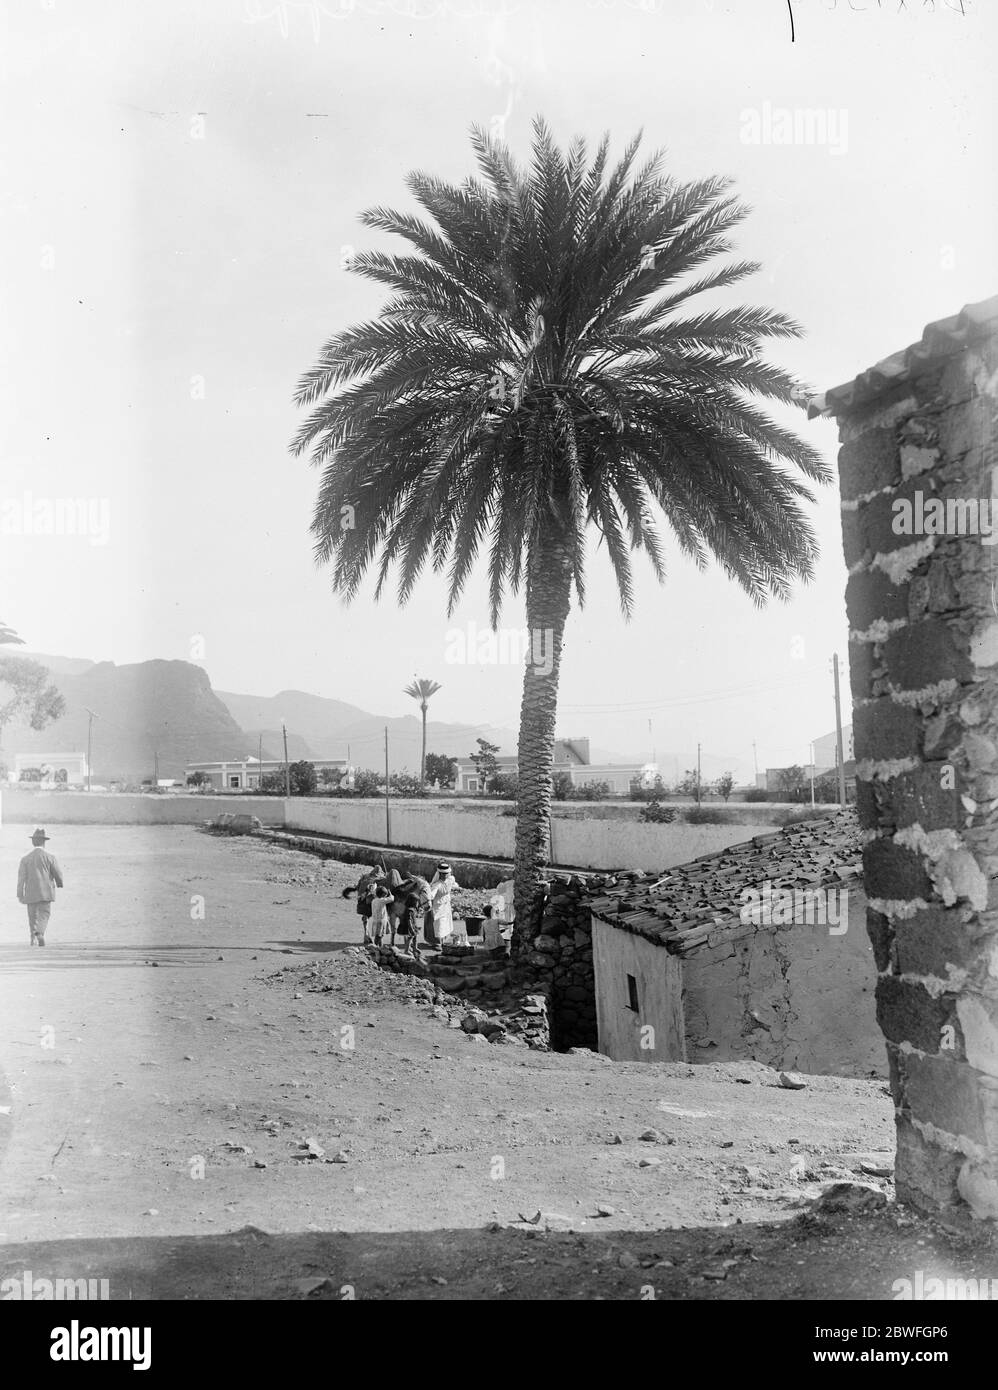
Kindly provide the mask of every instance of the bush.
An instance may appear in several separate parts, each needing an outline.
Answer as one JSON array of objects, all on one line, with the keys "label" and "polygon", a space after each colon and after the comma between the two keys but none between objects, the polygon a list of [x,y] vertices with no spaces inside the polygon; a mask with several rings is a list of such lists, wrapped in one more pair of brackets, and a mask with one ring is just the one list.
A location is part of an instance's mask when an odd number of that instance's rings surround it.
[{"label": "bush", "polygon": [[684,818],[687,823],[696,825],[711,824],[729,824],[728,818],[718,809],[699,807],[692,807],[684,812]]},{"label": "bush", "polygon": [[553,774],[552,783],[553,800],[560,801],[571,799],[574,787],[570,774],[560,769]]},{"label": "bush", "polygon": [[639,778],[632,778],[629,787],[629,797],[630,801],[645,802],[659,801],[662,796],[667,794],[667,789],[660,775],[656,775],[653,785],[649,787],[643,787]]},{"label": "bush", "polygon": [[765,788],[753,787],[748,790],[745,795],[745,801],[751,803],[757,803],[769,801],[769,793]]},{"label": "bush", "polygon": [[388,786],[392,794],[404,798],[417,798],[425,795],[425,791],[418,776],[405,772],[400,772],[390,775]]},{"label": "bush", "polygon": [[657,800],[651,800],[642,810],[638,819],[644,823],[670,823],[675,820],[676,812],[674,808],[661,805]]},{"label": "bush", "polygon": [[518,793],[518,777],[512,774],[497,773],[490,779],[488,795],[499,799],[516,800]]},{"label": "bush", "polygon": [[370,797],[380,795],[382,788],[382,780],[379,774],[369,769],[363,769],[357,768],[354,773],[354,783],[351,795],[359,797]]},{"label": "bush", "polygon": [[575,788],[571,799],[595,802],[600,802],[610,795],[612,789],[608,781],[590,780]]}]

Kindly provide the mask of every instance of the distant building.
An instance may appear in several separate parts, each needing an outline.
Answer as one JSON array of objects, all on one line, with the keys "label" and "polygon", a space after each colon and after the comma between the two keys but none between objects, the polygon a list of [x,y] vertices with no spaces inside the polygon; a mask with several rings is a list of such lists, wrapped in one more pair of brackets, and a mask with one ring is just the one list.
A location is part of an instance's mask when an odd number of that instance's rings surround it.
[{"label": "distant building", "polygon": [[[554,772],[567,772],[576,787],[591,781],[609,783],[611,794],[626,795],[633,780],[642,778],[647,772],[647,764],[622,765],[595,765],[590,763],[590,739],[585,738],[560,738],[555,740],[554,761]],[[458,792],[477,793],[484,790],[473,760],[468,756],[456,758],[457,768],[455,787]],[[514,755],[496,755],[497,772],[506,776],[516,776],[518,772],[518,756]]]},{"label": "distant building", "polygon": [[[275,773],[283,775],[285,768],[284,760],[262,760],[248,756],[241,760],[198,762],[188,764],[185,769],[185,780],[195,773],[201,772],[207,780],[207,784],[214,790],[226,792],[251,790],[259,788],[261,776]],[[347,769],[347,759],[309,759],[318,774],[327,769],[336,770],[345,774]]]},{"label": "distant building", "polygon": [[42,772],[41,784],[49,786],[59,783],[74,786],[81,786],[86,784],[88,770],[85,753],[36,753],[15,754],[13,778],[19,782],[22,771],[38,769]]},{"label": "distant building", "polygon": [[[813,755],[818,776],[827,771],[835,771],[837,766],[836,734],[835,730],[813,741]],[[846,764],[854,760],[853,729],[851,724],[843,727],[843,750]]]}]

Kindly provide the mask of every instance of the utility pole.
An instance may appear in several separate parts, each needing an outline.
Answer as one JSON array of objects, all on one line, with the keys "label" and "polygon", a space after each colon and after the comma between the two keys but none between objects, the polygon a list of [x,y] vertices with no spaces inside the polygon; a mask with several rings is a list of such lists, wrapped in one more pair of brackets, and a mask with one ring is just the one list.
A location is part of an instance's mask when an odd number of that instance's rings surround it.
[{"label": "utility pole", "polygon": [[389,758],[388,735],[388,726],[386,725],[384,729],[385,747],[385,792],[386,814],[386,845],[391,846],[390,829],[390,802],[389,779]]},{"label": "utility pole", "polygon": [[810,775],[811,805],[813,809],[816,805],[815,798],[815,765],[814,745],[813,741],[809,744],[810,752]]},{"label": "utility pole", "polygon": [[757,746],[754,739],[752,744],[753,750],[754,769],[756,781],[757,784],[758,778]]},{"label": "utility pole", "polygon": [[286,724],[282,722],[282,728],[284,755],[285,771],[285,791],[286,797],[290,799],[291,794],[290,775],[287,744],[287,735]]},{"label": "utility pole", "polygon": [[259,735],[258,750],[258,769],[257,790],[262,790],[263,771],[262,770],[262,731]]},{"label": "utility pole", "polygon": [[842,806],[846,806],[846,799],[842,727],[839,676],[839,660],[836,652],[833,657],[834,692],[836,719],[836,739],[838,782],[839,801]]},{"label": "utility pole", "polygon": [[158,789],[159,781],[159,757],[158,750],[154,750],[154,787]]},{"label": "utility pole", "polygon": [[92,735],[93,721],[97,717],[93,711],[85,707],[88,717],[87,762],[87,791],[91,791],[91,773]]},{"label": "utility pole", "polygon": [[698,808],[701,803],[701,743],[697,744],[697,770],[696,797]]}]

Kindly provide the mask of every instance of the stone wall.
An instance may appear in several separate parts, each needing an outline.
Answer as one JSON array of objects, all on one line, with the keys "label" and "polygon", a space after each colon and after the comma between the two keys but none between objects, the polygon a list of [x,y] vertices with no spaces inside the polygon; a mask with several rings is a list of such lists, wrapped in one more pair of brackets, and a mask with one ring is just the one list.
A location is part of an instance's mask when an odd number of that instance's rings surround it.
[{"label": "stone wall", "polygon": [[[878,969],[877,1017],[887,1041],[898,1135],[897,1190],[901,1200],[956,1218],[998,1218],[998,591],[998,549],[980,534],[959,534],[968,501],[992,508],[998,378],[993,314],[978,314],[940,343],[926,336],[921,354],[908,354],[903,370],[868,376],[834,394],[830,407],[839,417],[842,446],[839,457],[859,813],[868,838],[864,851],[869,930]],[[951,506],[940,533],[922,520],[932,498]]]},{"label": "stone wall", "polygon": [[434,1014],[440,1021],[494,1044],[517,1044],[547,1051],[550,1041],[546,995],[525,990],[514,977],[506,946],[492,948],[445,945],[438,954],[415,957],[396,947],[371,944],[363,948],[383,970],[414,976],[426,981],[428,999],[432,1001]]}]

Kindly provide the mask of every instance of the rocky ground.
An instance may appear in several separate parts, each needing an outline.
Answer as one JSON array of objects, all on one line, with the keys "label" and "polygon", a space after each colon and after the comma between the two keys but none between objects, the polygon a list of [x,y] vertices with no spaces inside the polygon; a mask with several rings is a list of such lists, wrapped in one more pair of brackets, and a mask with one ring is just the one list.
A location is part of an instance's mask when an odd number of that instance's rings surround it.
[{"label": "rocky ground", "polygon": [[[252,839],[213,838],[190,828],[56,827],[51,845],[67,875],[44,953],[30,950],[19,908],[0,923],[0,1280],[29,1267],[37,1275],[109,1278],[113,1296],[143,1298],[891,1298],[894,1281],[915,1276],[994,1277],[995,1257],[974,1241],[956,1239],[890,1204],[893,1140],[891,1102],[881,1083],[815,1077],[793,1091],[762,1065],[613,1064],[590,1052],[564,1056],[493,1044],[460,1029],[458,1006],[435,1004],[423,982],[381,972],[360,948],[360,920],[340,890],[357,879],[357,867],[317,861]],[[861,1211],[828,1211],[814,1205],[837,1180],[866,1184]],[[4,828],[0,872],[10,877],[23,850],[20,826]]]}]

